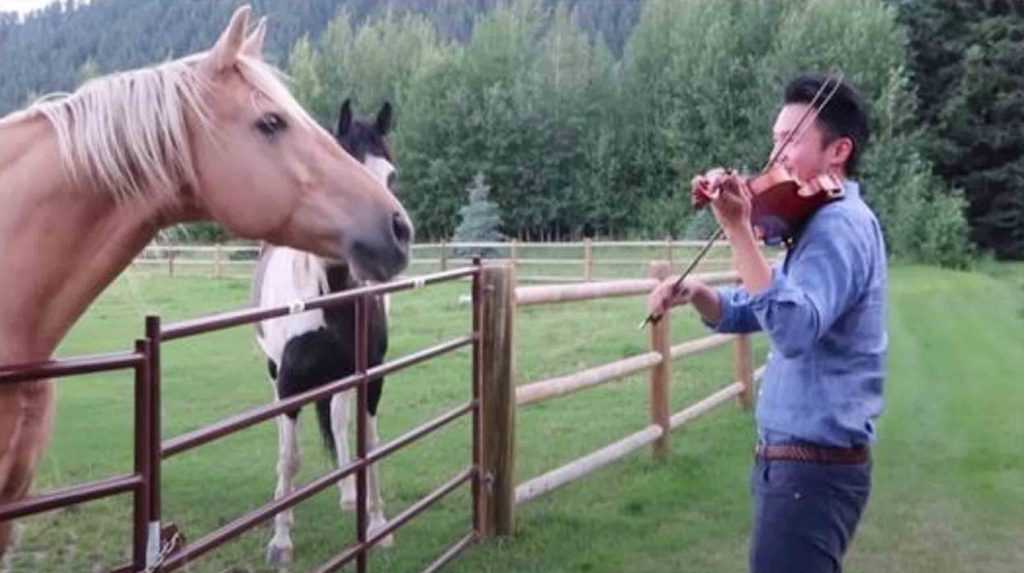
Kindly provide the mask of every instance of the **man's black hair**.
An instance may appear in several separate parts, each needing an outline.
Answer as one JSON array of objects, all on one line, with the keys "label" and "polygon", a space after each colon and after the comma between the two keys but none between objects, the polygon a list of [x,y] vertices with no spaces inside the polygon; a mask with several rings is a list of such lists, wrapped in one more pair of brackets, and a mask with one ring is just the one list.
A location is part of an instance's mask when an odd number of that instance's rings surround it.
[{"label": "man's black hair", "polygon": [[[851,86],[841,81],[838,89],[825,107],[818,115],[817,122],[824,132],[826,145],[841,137],[848,137],[853,143],[853,149],[846,163],[846,171],[848,175],[855,175],[861,155],[869,140],[870,132],[866,107],[860,94]],[[829,81],[819,101],[832,90],[835,78],[812,74],[806,74],[793,79],[787,86],[784,93],[784,104],[810,104],[824,82]]]}]

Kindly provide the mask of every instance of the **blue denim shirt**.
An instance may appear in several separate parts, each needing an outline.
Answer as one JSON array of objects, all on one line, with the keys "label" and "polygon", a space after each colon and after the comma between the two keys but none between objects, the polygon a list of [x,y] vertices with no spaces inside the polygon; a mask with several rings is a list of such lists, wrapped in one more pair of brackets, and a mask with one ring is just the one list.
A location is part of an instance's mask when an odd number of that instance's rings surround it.
[{"label": "blue denim shirt", "polygon": [[860,197],[858,184],[848,181],[844,187],[845,197],[820,209],[808,222],[781,266],[774,267],[771,287],[752,297],[743,288],[722,288],[718,292],[723,316],[714,329],[724,333],[743,333],[764,330],[770,338],[772,348],[758,395],[756,416],[760,440],[768,442],[806,441],[829,446],[846,447],[871,443],[876,438],[874,421],[884,408],[883,391],[887,345],[886,316],[887,268],[883,236],[877,219]]}]

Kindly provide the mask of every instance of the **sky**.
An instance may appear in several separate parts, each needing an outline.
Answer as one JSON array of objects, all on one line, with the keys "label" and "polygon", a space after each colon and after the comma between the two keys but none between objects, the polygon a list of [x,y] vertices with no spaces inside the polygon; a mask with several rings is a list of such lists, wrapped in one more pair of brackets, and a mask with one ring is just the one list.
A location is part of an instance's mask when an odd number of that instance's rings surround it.
[{"label": "sky", "polygon": [[31,10],[41,8],[53,2],[55,0],[0,0],[0,11],[15,11],[20,13],[24,13]]}]

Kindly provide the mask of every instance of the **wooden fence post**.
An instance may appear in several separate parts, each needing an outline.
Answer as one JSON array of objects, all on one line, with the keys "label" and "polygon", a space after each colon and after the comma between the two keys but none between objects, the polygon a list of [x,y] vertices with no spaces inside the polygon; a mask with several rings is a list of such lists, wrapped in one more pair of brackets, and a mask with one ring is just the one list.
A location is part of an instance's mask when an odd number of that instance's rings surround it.
[{"label": "wooden fence post", "polygon": [[750,409],[752,405],[753,377],[753,370],[751,340],[750,335],[744,334],[737,337],[734,349],[734,354],[735,374],[737,381],[743,385],[743,390],[737,397],[738,402],[743,409]]},{"label": "wooden fence post", "polygon": [[593,251],[592,240],[589,238],[585,238],[584,243],[584,282],[591,282],[593,278]]},{"label": "wooden fence post", "polygon": [[671,236],[666,236],[666,259],[670,267],[673,263],[673,247],[672,240]]},{"label": "wooden fence post", "polygon": [[[662,436],[653,443],[653,453],[656,459],[665,459],[670,451],[671,416],[669,400],[671,375],[671,313],[666,312],[658,322],[649,326],[651,350],[662,354],[662,361],[650,370],[649,378],[650,414],[652,424],[656,424],[662,428]],[[671,265],[664,261],[655,261],[650,263],[648,276],[662,281],[671,275]]]},{"label": "wooden fence post", "polygon": [[216,246],[215,257],[215,278],[222,278],[223,274],[223,246],[219,242]]},{"label": "wooden fence post", "polygon": [[446,242],[442,240],[440,243],[440,271],[447,271],[447,253]]},{"label": "wooden fence post", "polygon": [[514,384],[515,269],[510,264],[486,266],[482,271],[481,282],[482,296],[479,371],[480,378],[481,422],[480,432],[482,451],[482,481],[479,522],[481,534],[486,537],[511,534],[513,529],[513,508],[515,496],[515,423],[516,403]]},{"label": "wooden fence post", "polygon": [[169,276],[172,277],[174,276],[174,263],[176,252],[174,249],[170,249],[168,257],[168,264]]},{"label": "wooden fence post", "polygon": [[509,252],[509,256],[511,268],[514,272],[517,268],[518,248],[518,240],[513,239],[510,244]]}]

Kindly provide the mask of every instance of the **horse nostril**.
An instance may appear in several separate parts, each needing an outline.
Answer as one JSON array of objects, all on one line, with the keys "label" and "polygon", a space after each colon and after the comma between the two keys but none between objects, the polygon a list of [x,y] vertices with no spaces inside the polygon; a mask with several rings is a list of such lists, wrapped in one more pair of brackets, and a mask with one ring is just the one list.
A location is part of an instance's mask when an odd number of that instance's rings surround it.
[{"label": "horse nostril", "polygon": [[409,224],[401,214],[395,213],[393,216],[393,220],[392,224],[394,236],[400,244],[404,245],[409,243],[411,239],[411,228]]}]

